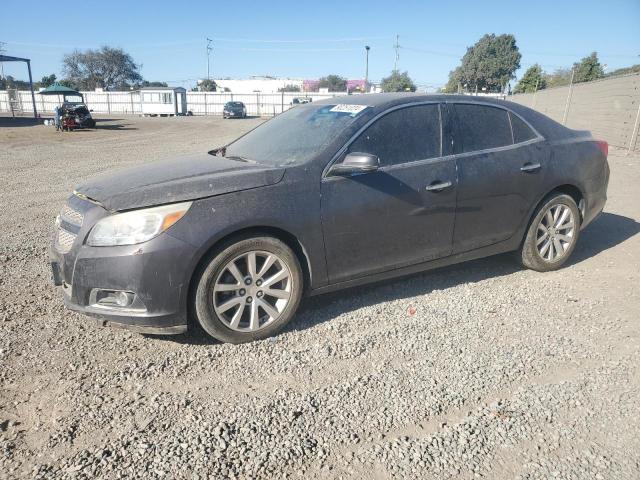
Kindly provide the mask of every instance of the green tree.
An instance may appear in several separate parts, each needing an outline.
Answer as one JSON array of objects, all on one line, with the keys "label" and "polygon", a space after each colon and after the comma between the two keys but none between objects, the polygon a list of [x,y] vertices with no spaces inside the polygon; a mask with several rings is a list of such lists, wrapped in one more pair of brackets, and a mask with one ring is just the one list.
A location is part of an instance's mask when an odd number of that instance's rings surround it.
[{"label": "green tree", "polygon": [[459,67],[452,71],[446,89],[451,89],[459,84],[468,90],[472,90],[503,91],[509,80],[514,78],[514,73],[520,66],[521,55],[517,46],[515,37],[510,34],[503,34],[498,36],[494,34],[486,34],[472,46],[468,47]]},{"label": "green tree", "polygon": [[441,90],[442,93],[458,93],[461,86],[460,79],[461,75],[460,73],[461,67],[457,67],[457,68],[449,73],[449,78],[447,83]]},{"label": "green tree", "polygon": [[57,78],[55,74],[51,74],[47,76],[43,76],[40,82],[39,81],[39,86],[43,88],[49,87],[51,85],[55,83]]},{"label": "green tree", "polygon": [[298,85],[292,84],[288,84],[283,87],[278,89],[278,92],[300,92],[300,88]]},{"label": "green tree", "polygon": [[408,91],[415,92],[416,86],[412,80],[409,76],[407,71],[403,72],[399,72],[398,70],[393,70],[389,76],[382,79],[381,87],[384,92],[399,92]]},{"label": "green tree", "polygon": [[99,86],[108,90],[122,88],[126,88],[131,84],[138,84],[143,81],[139,71],[140,66],[136,64],[131,56],[122,49],[104,46],[97,50],[89,49],[83,52],[77,50],[63,57],[63,69],[67,80],[77,89],[92,90]]},{"label": "green tree", "polygon": [[198,84],[198,91],[205,92],[216,92],[217,90],[217,85],[214,80],[207,79],[203,79],[205,80],[201,80]]},{"label": "green tree", "polygon": [[629,74],[636,73],[640,72],[640,64],[635,64],[635,65],[628,67],[620,68],[612,71],[605,74],[606,77],[624,75]]},{"label": "green tree", "polygon": [[553,73],[544,75],[545,83],[546,81],[547,88],[557,87],[562,86],[569,85],[571,78],[571,69],[567,68],[559,68],[561,69],[556,69]]},{"label": "green tree", "polygon": [[575,72],[574,75],[574,83],[586,82],[596,80],[604,77],[604,70],[598,59],[597,52],[592,52],[589,56],[582,58],[580,62],[575,63],[573,67]]},{"label": "green tree", "polygon": [[543,70],[539,64],[536,64],[528,68],[514,89],[514,93],[529,93],[546,88],[546,81]]},{"label": "green tree", "polygon": [[166,82],[152,81],[147,81],[145,80],[138,86],[143,87],[168,87],[168,85]]},{"label": "green tree", "polygon": [[347,87],[347,80],[341,76],[331,74],[333,75],[328,75],[319,79],[318,84],[318,88],[327,88],[330,92],[346,91]]}]

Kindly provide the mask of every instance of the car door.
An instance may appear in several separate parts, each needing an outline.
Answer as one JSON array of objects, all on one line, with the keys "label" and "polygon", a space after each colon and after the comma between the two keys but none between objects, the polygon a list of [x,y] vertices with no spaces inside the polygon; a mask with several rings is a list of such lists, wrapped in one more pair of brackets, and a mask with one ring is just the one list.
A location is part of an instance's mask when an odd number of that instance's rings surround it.
[{"label": "car door", "polygon": [[322,220],[329,280],[334,283],[449,255],[451,251],[456,199],[456,178],[455,159],[442,157],[442,133],[440,109],[437,103],[403,107],[393,110],[378,118],[348,145],[341,159],[349,152],[362,152],[378,156],[381,165],[377,171],[351,176],[325,176],[322,180]]},{"label": "car door", "polygon": [[547,156],[547,150],[542,138],[518,116],[500,107],[483,104],[454,103],[447,106],[445,114],[454,116],[451,123],[455,125],[453,136],[458,174],[458,190],[453,253],[459,253],[494,244],[510,238],[526,218],[533,202],[537,201],[542,184],[542,174]]}]

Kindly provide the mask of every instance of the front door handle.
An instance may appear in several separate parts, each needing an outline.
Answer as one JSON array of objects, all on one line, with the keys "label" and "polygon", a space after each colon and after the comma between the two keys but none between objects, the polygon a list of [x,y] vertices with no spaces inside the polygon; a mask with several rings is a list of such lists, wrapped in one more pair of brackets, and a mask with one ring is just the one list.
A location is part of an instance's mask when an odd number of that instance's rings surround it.
[{"label": "front door handle", "polygon": [[520,170],[525,173],[531,173],[537,171],[541,169],[541,164],[536,162],[537,163],[527,162],[522,166]]},{"label": "front door handle", "polygon": [[426,187],[426,191],[438,192],[442,191],[452,186],[452,182],[448,181],[444,182],[440,181],[435,181]]}]

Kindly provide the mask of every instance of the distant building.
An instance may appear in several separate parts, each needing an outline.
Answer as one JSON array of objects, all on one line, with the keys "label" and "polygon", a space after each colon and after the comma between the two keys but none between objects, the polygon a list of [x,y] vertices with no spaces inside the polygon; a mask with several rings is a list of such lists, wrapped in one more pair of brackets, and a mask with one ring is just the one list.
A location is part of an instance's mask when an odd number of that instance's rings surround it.
[{"label": "distant building", "polygon": [[290,85],[296,85],[302,92],[303,86],[303,80],[290,78],[279,78],[266,76],[262,77],[258,76],[254,76],[247,79],[214,79],[219,91],[223,91],[227,90],[233,93],[278,93],[280,89]]}]

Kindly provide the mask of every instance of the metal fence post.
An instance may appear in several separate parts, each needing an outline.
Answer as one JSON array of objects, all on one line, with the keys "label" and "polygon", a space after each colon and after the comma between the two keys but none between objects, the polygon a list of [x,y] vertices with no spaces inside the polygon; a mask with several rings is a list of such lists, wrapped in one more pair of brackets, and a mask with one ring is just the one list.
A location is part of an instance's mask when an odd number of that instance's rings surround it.
[{"label": "metal fence post", "polygon": [[208,115],[207,100],[207,94],[205,91],[204,96],[204,114],[205,116]]},{"label": "metal fence post", "polygon": [[110,92],[106,92],[106,97],[108,110],[108,114],[111,114],[110,96]]},{"label": "metal fence post", "polygon": [[632,149],[634,149],[637,142],[638,136],[638,132],[640,124],[640,101],[639,101],[637,114],[636,117],[633,131],[631,137],[627,154],[629,154],[630,153]]},{"label": "metal fence post", "polygon": [[573,88],[573,82],[574,78],[575,68],[573,68],[570,83],[565,109],[563,117],[562,125],[566,125],[566,121],[567,119],[571,101]]}]

